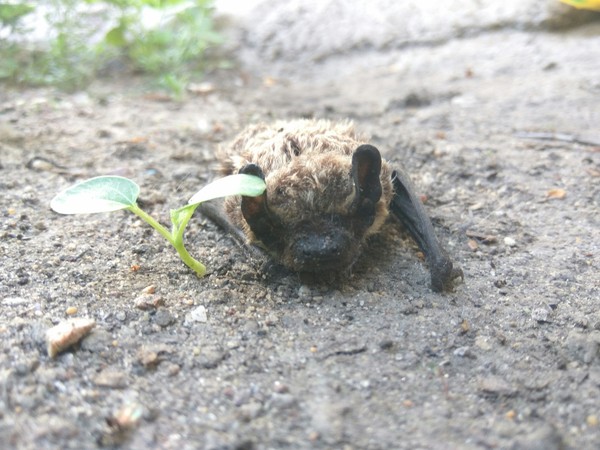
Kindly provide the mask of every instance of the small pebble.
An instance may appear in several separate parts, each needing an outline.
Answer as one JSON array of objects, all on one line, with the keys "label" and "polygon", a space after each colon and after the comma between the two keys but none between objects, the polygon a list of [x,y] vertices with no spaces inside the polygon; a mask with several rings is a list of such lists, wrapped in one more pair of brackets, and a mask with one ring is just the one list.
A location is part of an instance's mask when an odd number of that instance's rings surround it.
[{"label": "small pebble", "polygon": [[496,395],[501,396],[506,396],[508,397],[513,396],[517,393],[517,389],[503,379],[499,377],[495,376],[489,376],[489,377],[481,379],[478,384],[478,390],[486,394]]},{"label": "small pebble", "polygon": [[588,415],[586,419],[586,424],[591,427],[595,427],[598,426],[599,422],[598,416],[594,415]]},{"label": "small pebble", "polygon": [[457,348],[453,351],[453,355],[455,356],[462,357],[468,357],[472,356],[472,354],[470,348],[471,347],[465,346]]},{"label": "small pebble", "polygon": [[509,247],[515,247],[517,244],[516,240],[513,238],[509,237],[505,237],[504,240],[504,244]]},{"label": "small pebble", "polygon": [[167,363],[166,368],[166,372],[169,377],[177,376],[176,375],[180,373],[181,368],[178,364],[172,363]]},{"label": "small pebble", "polygon": [[167,310],[165,309],[162,309],[158,310],[154,317],[155,323],[161,327],[166,327],[173,323],[175,319],[174,318],[172,314]]},{"label": "small pebble", "polygon": [[123,388],[127,386],[128,382],[127,375],[125,372],[116,370],[107,369],[102,371],[93,378],[93,381],[96,386],[114,388]]},{"label": "small pebble", "polygon": [[274,384],[274,390],[275,392],[281,394],[290,392],[289,391],[289,387],[286,385],[278,381],[277,380]]},{"label": "small pebble", "polygon": [[134,300],[134,306],[138,309],[145,311],[155,309],[159,307],[164,305],[164,299],[160,296],[149,294],[143,294],[139,296]]},{"label": "small pebble", "polygon": [[144,294],[154,294],[156,290],[156,288],[154,285],[150,285],[142,289],[141,293]]},{"label": "small pebble", "polygon": [[131,429],[137,425],[144,411],[143,407],[141,405],[134,403],[129,403],[120,408],[120,410],[111,417],[110,423],[114,423],[118,425],[119,429],[124,430]]},{"label": "small pebble", "polygon": [[475,339],[475,344],[479,349],[483,350],[488,351],[492,349],[492,345],[490,342],[490,338],[486,336],[477,336]]},{"label": "small pebble", "polygon": [[305,299],[307,299],[311,297],[311,288],[306,285],[301,285],[299,289],[298,290],[298,297]]},{"label": "small pebble", "polygon": [[81,341],[81,349],[85,350],[90,352],[97,353],[104,351],[110,348],[112,339],[112,335],[107,331],[103,329],[98,329]]},{"label": "small pebble", "polygon": [[200,349],[199,353],[194,352],[196,359],[196,363],[201,367],[205,369],[211,369],[215,368],[228,356],[227,352],[216,346],[211,346],[209,345]]},{"label": "small pebble", "polygon": [[240,406],[238,413],[240,419],[245,422],[249,422],[259,416],[262,410],[262,406],[261,403],[254,401]]},{"label": "small pebble", "polygon": [[78,312],[78,308],[74,306],[71,306],[66,309],[66,314],[69,315],[74,315]]},{"label": "small pebble", "polygon": [[549,320],[550,310],[546,308],[537,308],[532,311],[531,315],[532,319],[540,323],[549,322]]},{"label": "small pebble", "polygon": [[6,298],[2,300],[2,305],[11,306],[17,306],[24,305],[28,303],[28,299],[21,297],[6,297]]},{"label": "small pebble", "polygon": [[313,431],[308,434],[308,440],[312,442],[314,442],[320,439],[320,433],[316,432],[317,431]]},{"label": "small pebble", "polygon": [[193,322],[206,323],[208,319],[207,316],[207,312],[205,306],[201,305],[195,308],[186,315],[186,319],[185,322]]},{"label": "small pebble", "polygon": [[138,353],[137,357],[140,363],[146,368],[152,368],[157,366],[160,361],[158,353],[152,350],[142,348]]},{"label": "small pebble", "polygon": [[274,393],[271,398],[268,405],[269,409],[274,408],[281,410],[288,409],[296,405],[297,401],[295,397],[291,394],[287,393],[277,394],[279,393]]},{"label": "small pebble", "polygon": [[468,333],[470,330],[470,325],[467,319],[463,319],[460,325],[460,333],[463,334]]}]

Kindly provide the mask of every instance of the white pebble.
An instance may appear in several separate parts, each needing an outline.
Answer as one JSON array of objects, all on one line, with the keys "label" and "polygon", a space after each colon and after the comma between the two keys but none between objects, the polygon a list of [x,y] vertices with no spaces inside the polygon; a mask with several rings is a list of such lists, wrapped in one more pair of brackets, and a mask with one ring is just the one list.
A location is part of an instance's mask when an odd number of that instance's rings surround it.
[{"label": "white pebble", "polygon": [[193,322],[206,323],[208,319],[207,316],[207,311],[205,307],[206,306],[200,305],[194,309],[188,314],[186,318],[186,322]]}]

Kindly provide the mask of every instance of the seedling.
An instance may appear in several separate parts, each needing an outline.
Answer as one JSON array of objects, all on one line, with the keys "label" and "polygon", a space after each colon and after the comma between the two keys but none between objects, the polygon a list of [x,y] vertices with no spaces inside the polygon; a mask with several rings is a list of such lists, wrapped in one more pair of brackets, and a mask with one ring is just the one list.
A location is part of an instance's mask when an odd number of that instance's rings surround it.
[{"label": "seedling", "polygon": [[191,198],[186,206],[170,211],[170,217],[172,224],[171,232],[142,209],[136,203],[140,190],[139,186],[133,181],[123,177],[113,176],[102,176],[89,179],[70,187],[56,195],[50,203],[51,208],[56,212],[63,214],[81,214],[107,212],[122,210],[128,210],[140,217],[162,235],[175,249],[184,263],[202,277],[206,271],[205,266],[190,255],[184,246],[183,239],[184,231],[189,221],[199,204],[212,199],[234,195],[255,196],[261,195],[266,187],[265,182],[258,177],[244,174],[237,174],[228,176],[217,180],[204,187]]}]

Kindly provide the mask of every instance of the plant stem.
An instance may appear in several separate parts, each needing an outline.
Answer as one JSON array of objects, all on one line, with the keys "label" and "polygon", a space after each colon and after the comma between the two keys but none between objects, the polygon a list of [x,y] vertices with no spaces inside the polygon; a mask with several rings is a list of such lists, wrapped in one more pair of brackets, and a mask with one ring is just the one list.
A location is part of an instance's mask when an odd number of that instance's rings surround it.
[{"label": "plant stem", "polygon": [[147,213],[137,206],[137,204],[133,204],[126,209],[128,209],[146,222],[162,235],[172,245],[174,245],[174,241],[172,236],[170,232],[163,226]]},{"label": "plant stem", "polygon": [[176,221],[173,221],[173,213],[172,211],[171,219],[173,223],[173,232],[172,230],[173,245],[186,265],[195,271],[200,278],[206,273],[206,267],[201,263],[193,258],[188,252],[183,243],[183,237],[184,231],[189,221],[198,205],[185,207],[180,209],[181,212]]},{"label": "plant stem", "polygon": [[182,218],[183,220],[173,227],[173,232],[171,233],[151,216],[136,205],[135,203],[127,208],[150,225],[157,231],[175,248],[183,262],[194,271],[200,277],[205,276],[206,268],[203,264],[193,258],[186,249],[183,243],[183,233],[185,228],[195,209],[190,208]]}]

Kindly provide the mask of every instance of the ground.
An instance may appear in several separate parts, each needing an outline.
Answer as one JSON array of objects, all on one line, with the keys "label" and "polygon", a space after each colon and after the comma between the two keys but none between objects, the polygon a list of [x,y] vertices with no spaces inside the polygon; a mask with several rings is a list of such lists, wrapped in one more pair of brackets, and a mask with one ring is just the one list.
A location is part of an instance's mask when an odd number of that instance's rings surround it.
[{"label": "ground", "polygon": [[[437,39],[370,42],[337,44],[315,53],[310,41],[292,42],[302,67],[295,66],[278,34],[263,29],[264,42],[246,25],[237,25],[241,64],[232,70],[207,75],[215,90],[191,95],[180,103],[140,91],[135,80],[99,80],[83,93],[67,94],[47,89],[3,89],[0,93],[0,341],[0,447],[30,449],[59,448],[266,449],[270,448],[417,449],[591,449],[600,447],[600,230],[599,223],[600,183],[600,21],[567,13],[535,21],[486,23],[456,39],[454,27]],[[333,285],[309,283],[282,271],[262,271],[232,239],[199,215],[185,234],[189,250],[210,268],[207,277],[199,279],[185,267],[165,241],[133,215],[125,212],[83,216],[61,216],[48,209],[52,195],[78,180],[103,173],[132,177],[141,187],[140,206],[166,223],[169,209],[180,206],[213,176],[216,149],[249,123],[297,117],[351,118],[391,162],[405,166],[424,198],[440,239],[466,276],[453,293],[437,294],[430,290],[427,269],[409,238],[393,224],[372,242],[349,280]],[[45,331],[70,315],[76,316],[96,319],[96,328],[77,345],[53,359],[46,356]],[[286,14],[264,26],[286,27]],[[142,415],[128,428],[127,415]],[[154,285],[155,294],[141,292]]]}]

